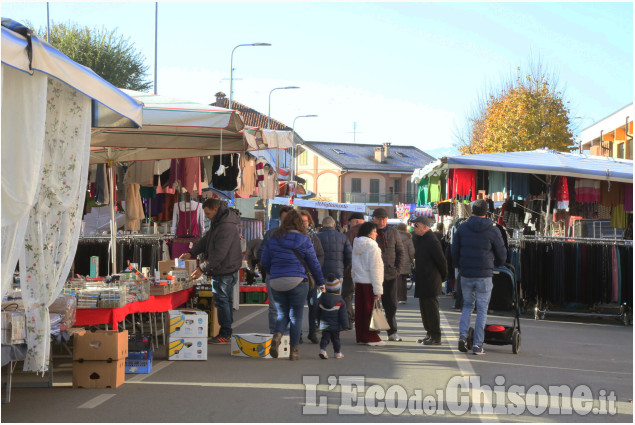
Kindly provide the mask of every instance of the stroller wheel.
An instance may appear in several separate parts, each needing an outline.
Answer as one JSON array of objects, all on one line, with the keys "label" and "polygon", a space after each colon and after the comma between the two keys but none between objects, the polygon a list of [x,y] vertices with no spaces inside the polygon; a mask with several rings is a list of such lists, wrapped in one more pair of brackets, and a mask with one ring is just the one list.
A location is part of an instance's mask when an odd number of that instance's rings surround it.
[{"label": "stroller wheel", "polygon": [[520,332],[518,330],[514,330],[512,334],[512,350],[513,354],[518,354],[519,350],[520,350],[521,338]]},{"label": "stroller wheel", "polygon": [[471,326],[468,331],[468,335],[466,341],[466,346],[468,350],[471,350],[473,347],[474,330]]}]

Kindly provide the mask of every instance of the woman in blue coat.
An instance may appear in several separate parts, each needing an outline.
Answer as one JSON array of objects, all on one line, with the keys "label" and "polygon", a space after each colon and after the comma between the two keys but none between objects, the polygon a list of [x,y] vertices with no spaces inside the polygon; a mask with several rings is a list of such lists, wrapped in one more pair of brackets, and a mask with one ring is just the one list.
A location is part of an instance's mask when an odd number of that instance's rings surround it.
[{"label": "woman in blue coat", "polygon": [[270,274],[270,285],[278,313],[276,325],[270,350],[272,357],[277,358],[279,345],[282,337],[282,333],[290,323],[290,343],[291,347],[290,360],[299,360],[298,348],[302,326],[303,309],[309,289],[305,268],[299,258],[307,265],[315,280],[317,287],[325,284],[322,272],[311,241],[305,233],[306,229],[301,216],[296,210],[288,212],[280,226],[275,230],[263,250],[261,261],[262,266]]}]

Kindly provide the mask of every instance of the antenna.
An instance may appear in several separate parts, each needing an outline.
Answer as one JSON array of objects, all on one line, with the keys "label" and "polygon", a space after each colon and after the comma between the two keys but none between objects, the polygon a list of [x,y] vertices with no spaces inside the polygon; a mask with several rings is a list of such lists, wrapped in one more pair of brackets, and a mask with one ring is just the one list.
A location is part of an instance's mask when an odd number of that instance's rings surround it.
[{"label": "antenna", "polygon": [[[353,122],[353,133],[352,131],[353,137],[353,142],[355,145],[356,141],[356,134],[362,134],[362,132],[358,132],[357,129],[357,123],[355,122]],[[346,132],[349,134],[352,132]]]}]

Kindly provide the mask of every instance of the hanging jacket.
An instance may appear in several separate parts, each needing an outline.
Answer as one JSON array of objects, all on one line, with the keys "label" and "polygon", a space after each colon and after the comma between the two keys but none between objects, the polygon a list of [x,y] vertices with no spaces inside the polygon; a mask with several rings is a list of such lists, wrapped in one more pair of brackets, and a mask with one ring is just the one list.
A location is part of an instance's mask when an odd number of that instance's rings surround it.
[{"label": "hanging jacket", "polygon": [[372,284],[374,294],[379,295],[383,294],[384,269],[384,264],[381,255],[381,251],[377,244],[373,239],[366,237],[357,237],[354,241],[353,248],[352,267],[351,272],[352,278],[355,283]]}]

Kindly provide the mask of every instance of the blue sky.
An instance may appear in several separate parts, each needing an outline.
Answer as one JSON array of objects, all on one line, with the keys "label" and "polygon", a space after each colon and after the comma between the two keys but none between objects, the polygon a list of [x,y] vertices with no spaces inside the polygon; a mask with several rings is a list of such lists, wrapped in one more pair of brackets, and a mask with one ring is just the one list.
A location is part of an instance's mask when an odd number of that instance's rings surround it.
[{"label": "blue sky", "polygon": [[[516,68],[538,58],[556,74],[571,106],[575,129],[580,130],[633,102],[633,3],[423,3],[329,3],[281,2],[273,3],[219,2],[173,3],[159,2],[158,93],[209,104],[218,90],[229,94],[230,54],[236,44],[270,42],[272,47],[240,47],[234,53],[234,99],[267,114],[270,89],[296,84],[301,90],[276,90],[271,97],[271,116],[291,126],[296,115],[317,114],[318,118],[297,119],[296,130],[306,140],[353,142],[353,122],[356,126],[356,143],[411,144],[436,154],[452,151],[454,129],[465,124],[465,118],[479,96],[514,75]],[[51,21],[114,29],[134,42],[135,48],[144,54],[150,67],[148,79],[154,78],[154,2],[72,3],[50,2]],[[1,16],[46,26],[46,2],[1,2]]]}]

